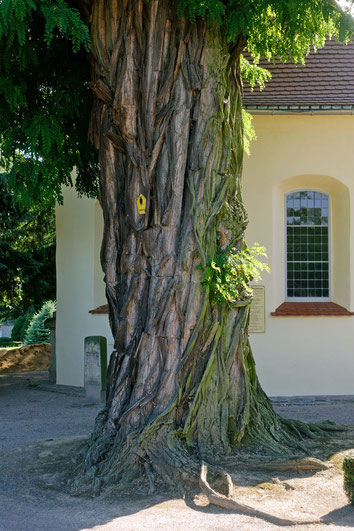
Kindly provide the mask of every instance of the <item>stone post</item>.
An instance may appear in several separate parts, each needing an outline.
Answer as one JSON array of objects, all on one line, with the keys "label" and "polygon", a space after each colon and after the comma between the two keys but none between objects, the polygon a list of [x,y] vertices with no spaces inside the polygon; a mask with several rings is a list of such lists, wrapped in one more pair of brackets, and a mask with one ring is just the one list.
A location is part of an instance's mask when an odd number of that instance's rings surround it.
[{"label": "stone post", "polygon": [[49,341],[51,344],[51,362],[49,370],[49,382],[56,383],[56,312],[54,312],[52,318],[46,319],[45,323],[45,327],[49,329],[50,333]]},{"label": "stone post", "polygon": [[85,358],[84,362],[85,366],[85,389],[87,398],[97,402],[103,401],[105,397],[107,364],[107,342],[105,337],[101,336],[90,336],[85,338]]}]

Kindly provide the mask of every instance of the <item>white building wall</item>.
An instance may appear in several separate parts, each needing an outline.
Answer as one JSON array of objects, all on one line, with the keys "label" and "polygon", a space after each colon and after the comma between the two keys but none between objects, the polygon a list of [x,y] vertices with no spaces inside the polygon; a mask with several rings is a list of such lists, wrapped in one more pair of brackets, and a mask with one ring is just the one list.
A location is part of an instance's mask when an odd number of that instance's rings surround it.
[{"label": "white building wall", "polygon": [[14,326],[13,323],[9,324],[10,323],[5,323],[1,325],[0,326],[0,337],[6,337],[11,338],[11,335],[13,327]]},{"label": "white building wall", "polygon": [[264,273],[262,283],[265,287],[266,333],[251,334],[251,343],[261,384],[269,395],[337,395],[354,393],[354,316],[292,316],[270,316],[285,299],[285,194],[291,190],[313,188],[329,193],[331,197],[331,212],[332,234],[331,248],[332,264],[332,301],[354,312],[354,261],[353,218],[352,214],[354,186],[354,116],[316,116],[256,115],[253,120],[258,140],[251,145],[251,156],[245,160],[243,187],[245,203],[250,222],[245,236],[249,245],[256,241],[267,248],[271,275]]},{"label": "white building wall", "polygon": [[[251,334],[251,342],[261,383],[268,395],[297,395],[354,394],[354,316],[338,317],[274,317],[270,315],[285,299],[285,231],[284,194],[291,190],[309,187],[321,190],[331,195],[332,249],[332,300],[354,312],[354,217],[351,213],[354,197],[354,116],[255,116],[254,123],[258,139],[252,144],[250,158],[245,157],[244,180],[244,198],[250,221],[246,236],[248,243],[258,242],[267,248],[272,274],[264,273],[266,326],[265,334]],[[87,312],[105,303],[103,276],[99,261],[99,253],[103,224],[102,215],[98,201],[78,197],[73,189],[65,189],[64,194],[64,206],[57,206],[57,267],[58,289],[57,314],[57,384],[84,386],[84,337],[91,335],[102,335],[108,338],[108,354],[114,349],[107,315],[92,315]]]},{"label": "white building wall", "polygon": [[64,188],[64,205],[57,205],[56,214],[57,244],[57,320],[56,324],[57,332],[56,340],[57,380],[58,384],[84,387],[84,338],[93,335],[100,335],[107,338],[108,348],[108,356],[113,349],[113,340],[108,323],[108,315],[91,315],[89,311],[106,302],[104,294],[103,274],[99,264],[99,252],[100,244],[98,240],[102,235],[102,221],[100,217],[100,207],[96,201],[88,198],[78,198],[74,188]]}]

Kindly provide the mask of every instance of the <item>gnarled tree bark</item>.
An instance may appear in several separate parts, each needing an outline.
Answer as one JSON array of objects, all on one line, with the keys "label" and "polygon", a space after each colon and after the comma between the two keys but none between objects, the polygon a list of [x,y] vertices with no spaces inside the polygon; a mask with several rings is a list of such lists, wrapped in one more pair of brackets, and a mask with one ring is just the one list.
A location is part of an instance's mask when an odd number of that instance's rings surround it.
[{"label": "gnarled tree bark", "polygon": [[[198,19],[194,24],[177,17],[175,1],[167,0],[93,0],[91,20],[92,56],[92,88],[97,97],[91,120],[90,135],[99,150],[101,167],[100,190],[105,226],[101,259],[105,275],[115,349],[109,363],[107,403],[100,416],[72,489],[98,492],[103,486],[119,489],[143,480],[152,492],[156,481],[174,485],[198,480],[201,462],[217,463],[218,457],[234,451],[241,441],[251,440],[278,450],[297,446],[307,428],[303,424],[286,425],[275,413],[258,383],[247,333],[249,302],[240,301],[231,309],[210,306],[208,290],[201,286],[202,273],[196,266],[206,264],[218,251],[230,246],[240,248],[246,224],[241,195],[243,140],[239,59],[246,42],[240,37],[231,45],[226,44],[221,28]],[[146,214],[139,214],[136,201],[141,193],[146,199]]]}]

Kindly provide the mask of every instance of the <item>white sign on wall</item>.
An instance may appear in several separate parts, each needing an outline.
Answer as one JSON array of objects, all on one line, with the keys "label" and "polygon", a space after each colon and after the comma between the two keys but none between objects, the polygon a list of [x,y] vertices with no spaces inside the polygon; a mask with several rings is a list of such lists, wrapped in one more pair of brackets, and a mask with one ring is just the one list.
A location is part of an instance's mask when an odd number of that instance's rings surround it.
[{"label": "white sign on wall", "polygon": [[253,292],[253,298],[250,309],[249,333],[265,333],[265,290],[264,286],[252,286]]}]

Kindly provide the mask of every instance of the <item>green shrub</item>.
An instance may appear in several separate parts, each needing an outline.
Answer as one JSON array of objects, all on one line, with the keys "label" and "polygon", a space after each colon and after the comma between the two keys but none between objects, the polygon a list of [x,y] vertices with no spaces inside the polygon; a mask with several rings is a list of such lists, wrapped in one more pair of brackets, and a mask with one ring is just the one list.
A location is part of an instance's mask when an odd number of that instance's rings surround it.
[{"label": "green shrub", "polygon": [[16,342],[11,339],[12,338],[6,337],[1,337],[0,340],[0,348],[4,348],[18,346],[22,343],[19,342]]},{"label": "green shrub", "polygon": [[344,478],[344,489],[348,498],[349,502],[354,506],[354,454],[345,457],[343,464]]},{"label": "green shrub", "polygon": [[22,341],[23,343],[30,323],[34,315],[35,311],[33,307],[30,307],[27,311],[21,330],[20,339],[21,343]]},{"label": "green shrub", "polygon": [[54,301],[46,301],[43,305],[39,312],[34,315],[30,323],[24,339],[24,344],[26,345],[42,343],[49,341],[49,329],[46,328],[44,323],[48,318],[52,317],[55,310],[56,306]]},{"label": "green shrub", "polygon": [[11,339],[14,341],[21,341],[21,331],[26,318],[25,314],[17,318],[14,324],[11,334]]}]

